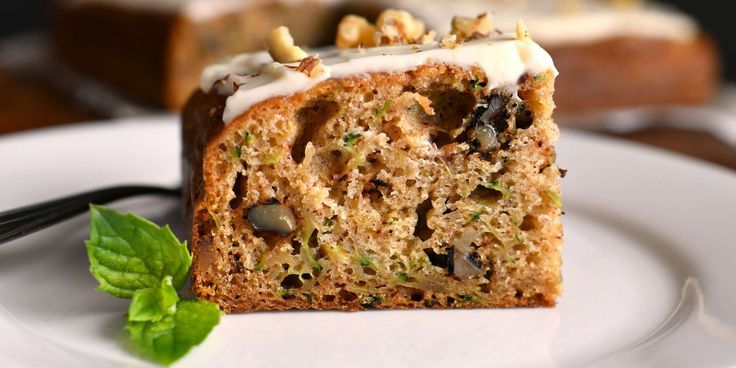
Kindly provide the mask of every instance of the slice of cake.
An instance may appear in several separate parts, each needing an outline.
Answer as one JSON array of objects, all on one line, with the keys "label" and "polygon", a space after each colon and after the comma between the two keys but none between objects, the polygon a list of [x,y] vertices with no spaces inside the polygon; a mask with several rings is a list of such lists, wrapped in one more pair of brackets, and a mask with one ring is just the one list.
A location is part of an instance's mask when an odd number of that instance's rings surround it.
[{"label": "slice of cake", "polygon": [[387,10],[374,25],[359,17],[347,17],[341,25],[337,41],[346,48],[358,44],[378,46],[336,49],[309,55],[295,45],[284,27],[273,31],[267,41],[270,53],[240,55],[205,69],[200,90],[189,100],[183,115],[184,175],[192,226],[193,269],[191,286],[198,297],[218,303],[227,312],[282,309],[451,308],[553,306],[561,290],[561,206],[558,182],[561,171],[556,165],[553,144],[559,133],[552,119],[554,82],[557,72],[549,55],[529,38],[521,25],[515,35],[490,35],[486,23],[469,21],[438,42],[408,13]]},{"label": "slice of cake", "polygon": [[555,99],[559,113],[574,113],[626,107],[707,103],[711,100],[720,83],[720,64],[716,46],[692,17],[676,9],[653,1],[631,0],[436,0],[387,0],[383,2],[407,9],[441,31],[447,30],[452,14],[472,15],[486,12],[493,15],[494,26],[506,30],[517,19],[524,20],[535,40],[549,52],[561,74],[557,81]]},{"label": "slice of cake", "polygon": [[341,1],[331,0],[261,0],[257,1],[245,0],[61,0],[54,13],[52,39],[55,57],[79,73],[92,78],[125,97],[142,104],[177,109],[181,108],[198,84],[201,69],[225,56],[242,52],[260,50],[263,46],[263,35],[276,26],[284,24],[292,28],[299,43],[312,46],[329,44],[334,37],[334,27],[346,13]]}]

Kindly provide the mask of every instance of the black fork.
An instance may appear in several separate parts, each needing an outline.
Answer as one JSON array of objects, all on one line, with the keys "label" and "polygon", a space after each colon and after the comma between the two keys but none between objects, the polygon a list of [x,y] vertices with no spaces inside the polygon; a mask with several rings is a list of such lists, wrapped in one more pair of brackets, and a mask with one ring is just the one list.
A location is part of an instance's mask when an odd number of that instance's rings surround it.
[{"label": "black fork", "polygon": [[130,185],[112,187],[90,191],[10,210],[0,213],[0,244],[2,244],[35,232],[87,211],[90,203],[103,204],[129,197],[150,194],[154,195],[181,196],[181,189],[164,188],[164,187]]}]

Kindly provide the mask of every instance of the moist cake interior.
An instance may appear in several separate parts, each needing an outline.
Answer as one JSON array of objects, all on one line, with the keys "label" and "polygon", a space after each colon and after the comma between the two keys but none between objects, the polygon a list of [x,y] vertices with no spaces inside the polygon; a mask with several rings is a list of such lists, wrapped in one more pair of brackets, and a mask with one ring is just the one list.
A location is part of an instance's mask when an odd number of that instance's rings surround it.
[{"label": "moist cake interior", "polygon": [[[203,183],[209,188],[195,216],[194,240],[201,246],[195,253],[194,287],[200,297],[218,302],[226,311],[296,308],[345,309],[401,307],[551,306],[560,291],[561,206],[557,181],[560,175],[552,145],[559,134],[551,118],[554,76],[551,72],[526,76],[517,85],[490,89],[483,70],[436,64],[400,73],[382,73],[327,80],[306,92],[263,102],[228,124],[207,145]],[[207,110],[212,124],[221,124],[222,105]]]}]

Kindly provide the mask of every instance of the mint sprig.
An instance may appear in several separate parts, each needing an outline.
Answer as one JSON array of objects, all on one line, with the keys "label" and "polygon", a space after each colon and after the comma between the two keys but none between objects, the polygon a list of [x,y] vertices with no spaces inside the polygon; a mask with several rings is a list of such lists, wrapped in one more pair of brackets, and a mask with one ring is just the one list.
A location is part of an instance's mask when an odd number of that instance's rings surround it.
[{"label": "mint sprig", "polygon": [[219,307],[213,303],[202,301],[181,300],[176,305],[176,310],[174,314],[166,315],[158,321],[128,321],[125,328],[130,332],[132,340],[141,351],[141,353],[163,364],[170,364],[182,357],[193,347],[203,342],[212,329],[219,323],[220,317]]},{"label": "mint sprig", "polygon": [[220,310],[216,304],[197,300],[180,300],[177,291],[185,285],[192,260],[185,242],[179,242],[168,226],[162,228],[143,218],[132,214],[124,215],[102,206],[90,205],[90,239],[85,243],[91,264],[90,271],[100,284],[97,289],[117,297],[132,299],[127,316],[126,330],[130,332],[131,340],[142,355],[164,364],[170,364],[182,357],[193,347],[201,343],[219,322]]},{"label": "mint sprig", "polygon": [[120,298],[131,298],[136,290],[147,288],[158,288],[165,276],[172,276],[174,288],[178,290],[182,288],[187,278],[191,260],[186,244],[178,241],[168,226],[162,228],[143,218],[133,214],[124,215],[102,206],[90,205],[91,226],[90,239],[85,243],[91,264],[90,272],[100,283],[98,289]]},{"label": "mint sprig", "polygon": [[128,313],[128,321],[138,322],[157,321],[168,315],[175,314],[179,297],[176,291],[172,285],[172,278],[168,275],[162,282],[160,288],[150,288],[137,290],[133,295]]}]

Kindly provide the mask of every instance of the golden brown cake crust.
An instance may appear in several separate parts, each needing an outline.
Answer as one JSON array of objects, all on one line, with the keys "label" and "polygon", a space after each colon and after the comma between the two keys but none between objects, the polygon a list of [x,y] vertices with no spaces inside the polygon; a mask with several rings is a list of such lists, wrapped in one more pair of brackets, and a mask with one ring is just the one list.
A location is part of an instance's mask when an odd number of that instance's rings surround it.
[{"label": "golden brown cake crust", "polygon": [[560,113],[571,113],[613,108],[655,105],[698,104],[709,101],[717,89],[720,77],[720,66],[716,47],[709,37],[703,35],[691,42],[684,42],[633,37],[606,40],[589,44],[556,46],[546,48],[555,61],[556,66],[560,72],[557,82],[555,100]]},{"label": "golden brown cake crust", "polygon": [[[552,306],[561,291],[560,252],[562,243],[557,166],[553,146],[558,131],[551,119],[554,76],[550,73],[526,78],[519,88],[519,95],[534,118],[530,127],[511,126],[501,149],[488,155],[473,151],[459,130],[467,130],[467,116],[491,91],[483,88],[485,77],[481,70],[442,65],[421,67],[405,73],[379,74],[327,80],[303,93],[272,98],[258,104],[226,126],[221,120],[223,97],[197,92],[186,106],[183,118],[185,182],[191,204],[193,265],[191,286],[198,297],[215,302],[228,312],[293,309],[454,308]],[[288,236],[253,230],[244,211],[273,199],[292,208],[298,220],[298,230]],[[482,273],[462,278],[429,260],[448,251],[448,243],[456,244],[473,227],[471,247]],[[431,139],[440,148],[432,163],[411,165],[421,139]],[[441,127],[420,126],[411,116],[432,120],[417,95],[429,98],[440,119],[435,122]],[[406,152],[405,169],[418,168],[415,174],[403,172],[374,154],[381,148],[391,160],[400,160],[401,152]],[[347,136],[359,126],[365,129],[354,147],[346,147]],[[494,178],[499,192],[481,190],[481,177]],[[349,155],[345,162],[331,162],[335,150]],[[433,210],[419,213],[428,200]],[[420,236],[418,227],[432,234]],[[348,239],[363,239],[347,246]],[[328,146],[336,139],[342,146]],[[396,195],[390,193],[382,186],[390,186]],[[451,120],[458,126],[442,126]]]}]

